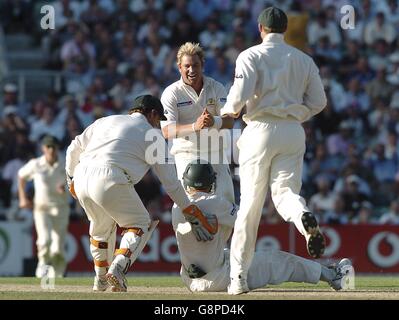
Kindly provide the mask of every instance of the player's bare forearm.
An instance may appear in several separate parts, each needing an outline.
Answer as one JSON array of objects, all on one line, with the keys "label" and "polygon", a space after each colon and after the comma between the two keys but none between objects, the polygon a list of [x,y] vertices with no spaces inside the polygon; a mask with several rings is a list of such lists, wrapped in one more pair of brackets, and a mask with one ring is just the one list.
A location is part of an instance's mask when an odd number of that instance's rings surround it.
[{"label": "player's bare forearm", "polygon": [[19,203],[19,207],[22,208],[26,208],[31,209],[33,206],[32,201],[29,199],[28,199],[26,191],[26,181],[23,179],[19,177],[18,180],[18,189]]},{"label": "player's bare forearm", "polygon": [[189,134],[193,133],[193,124],[180,125],[178,124],[171,124],[162,128],[162,132],[165,139],[171,139],[188,135]]}]

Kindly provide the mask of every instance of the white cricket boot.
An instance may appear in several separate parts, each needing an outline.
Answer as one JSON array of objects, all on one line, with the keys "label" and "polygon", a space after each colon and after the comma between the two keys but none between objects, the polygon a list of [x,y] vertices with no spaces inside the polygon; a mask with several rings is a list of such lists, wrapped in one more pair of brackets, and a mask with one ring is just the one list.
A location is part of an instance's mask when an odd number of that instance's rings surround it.
[{"label": "white cricket boot", "polygon": [[102,292],[106,291],[109,286],[106,275],[102,275],[100,276],[96,275],[94,278],[93,292],[94,291],[98,292]]},{"label": "white cricket boot", "polygon": [[336,274],[334,278],[329,281],[328,282],[331,287],[335,290],[338,291],[342,289],[343,279],[345,276],[349,274],[350,268],[347,267],[352,267],[352,264],[350,260],[346,258],[344,258],[335,266],[329,266],[329,268],[334,270]]},{"label": "white cricket boot", "polygon": [[127,290],[127,280],[125,276],[124,270],[125,268],[118,263],[117,259],[115,259],[109,268],[109,269],[106,275],[107,280],[108,284],[112,287],[112,291],[115,292],[126,292]]},{"label": "white cricket boot", "polygon": [[232,278],[230,283],[228,287],[228,294],[233,295],[238,295],[249,292],[250,291],[248,287],[248,285],[246,279],[242,278],[238,278],[234,279]]}]

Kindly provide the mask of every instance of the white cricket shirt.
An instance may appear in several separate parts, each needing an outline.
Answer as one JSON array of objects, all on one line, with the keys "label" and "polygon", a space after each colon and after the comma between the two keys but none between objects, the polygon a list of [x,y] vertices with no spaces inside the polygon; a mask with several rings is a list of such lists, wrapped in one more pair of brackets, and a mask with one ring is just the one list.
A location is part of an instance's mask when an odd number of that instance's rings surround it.
[{"label": "white cricket shirt", "polygon": [[[68,147],[66,155],[66,165],[65,169],[68,175],[73,177],[75,168],[80,161],[83,165],[104,166],[114,166],[122,169],[129,175],[133,184],[137,184],[151,167],[160,180],[167,193],[170,195],[173,201],[183,208],[189,206],[189,201],[177,177],[175,168],[173,164],[165,164],[165,153],[167,149],[166,143],[160,130],[152,127],[147,120],[145,116],[139,113],[134,113],[131,115],[116,115],[100,118],[84,130],[82,134],[77,136]],[[157,162],[152,163],[156,159],[152,156],[153,154],[159,157]],[[147,152],[155,149],[156,147],[159,153]]]},{"label": "white cricket shirt", "polygon": [[35,208],[42,208],[64,206],[68,206],[68,192],[59,193],[57,190],[60,186],[66,187],[66,180],[64,168],[65,168],[65,160],[59,153],[58,157],[58,161],[51,166],[46,160],[44,155],[40,157],[32,159],[19,169],[18,174],[19,177],[27,181],[33,181],[34,187],[34,204]]},{"label": "white cricket shirt", "polygon": [[224,249],[232,231],[237,214],[238,207],[232,203],[217,195],[213,195],[199,192],[192,196],[192,202],[200,208],[203,213],[214,214],[218,217],[219,230],[214,236],[213,240],[204,242],[196,240],[195,236],[191,231],[187,233],[183,234],[178,231],[179,224],[187,223],[180,209],[175,207],[172,210],[172,222],[178,244],[182,265],[187,268],[190,264],[194,264],[198,266],[207,273],[221,266],[224,261]]},{"label": "white cricket shirt", "polygon": [[236,62],[235,77],[233,85],[230,89],[225,106],[221,109],[221,114],[238,114],[246,104],[247,110],[243,118],[245,122],[252,121],[261,121],[269,115],[284,119],[293,119],[302,122],[308,120],[314,115],[322,111],[327,102],[323,86],[320,78],[318,69],[311,57],[284,42],[282,34],[272,33],[265,36],[261,44],[248,48],[239,55]]},{"label": "white cricket shirt", "polygon": [[[203,76],[203,87],[199,95],[196,92],[192,87],[184,83],[182,79],[175,82],[167,87],[162,94],[161,99],[165,112],[166,121],[161,122],[162,127],[172,124],[179,124],[183,125],[187,124],[194,123],[206,107],[208,112],[215,116],[220,116],[220,111],[226,101],[227,91],[221,83],[209,77]],[[217,151],[223,149],[223,144],[218,142],[218,134],[217,130],[203,130],[191,134],[186,137],[180,137],[173,140],[173,144],[171,152],[174,155],[180,152],[196,152]],[[206,140],[210,142],[206,145],[200,142]]]}]

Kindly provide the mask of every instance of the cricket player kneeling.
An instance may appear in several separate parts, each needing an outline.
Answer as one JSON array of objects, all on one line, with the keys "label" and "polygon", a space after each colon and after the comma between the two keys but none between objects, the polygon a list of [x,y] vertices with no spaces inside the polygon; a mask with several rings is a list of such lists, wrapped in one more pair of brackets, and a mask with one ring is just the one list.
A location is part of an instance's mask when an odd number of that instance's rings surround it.
[{"label": "cricket player kneeling", "polygon": [[[183,281],[191,292],[206,292],[227,291],[230,284],[230,254],[226,246],[233,229],[237,216],[238,206],[215,194],[216,184],[216,176],[211,165],[202,160],[196,160],[188,165],[183,176],[183,183],[192,203],[199,207],[211,224],[218,224],[218,231],[209,239],[200,239],[195,232],[191,225],[187,223],[181,210],[175,206],[172,210],[172,220],[182,263],[180,274]],[[321,280],[327,282],[333,289],[338,290],[342,289],[343,280],[351,266],[350,259],[343,259],[336,265],[327,267],[313,261],[278,250],[273,249],[255,252],[249,269],[247,282],[248,286],[245,292],[271,284],[278,284],[289,281],[296,282],[317,283]]]}]

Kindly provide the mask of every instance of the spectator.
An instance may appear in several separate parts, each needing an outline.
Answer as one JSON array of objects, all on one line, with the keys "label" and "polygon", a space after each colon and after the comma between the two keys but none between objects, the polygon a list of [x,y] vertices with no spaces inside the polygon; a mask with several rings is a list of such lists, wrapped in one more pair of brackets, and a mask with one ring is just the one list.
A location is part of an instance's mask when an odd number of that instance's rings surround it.
[{"label": "spectator", "polygon": [[307,35],[308,35],[309,44],[314,47],[317,46],[318,41],[322,38],[326,37],[333,48],[337,47],[341,40],[341,36],[337,27],[333,22],[327,20],[326,12],[322,11],[317,15],[317,20],[310,23],[309,26]]},{"label": "spectator", "polygon": [[335,200],[333,207],[333,209],[326,212],[324,216],[324,218],[322,222],[330,225],[331,224],[347,224],[348,222],[348,217],[346,212],[345,211],[345,204],[344,199],[340,196],[338,195]]},{"label": "spectator", "polygon": [[287,29],[284,35],[284,39],[288,44],[293,46],[302,51],[307,51],[308,49],[307,28],[309,20],[309,14],[302,9],[301,1],[295,0],[291,4],[290,9],[287,13],[288,22]]},{"label": "spectator", "polygon": [[309,173],[313,180],[312,182],[318,181],[318,179],[325,179],[325,177],[330,181],[334,181],[337,177],[343,159],[339,154],[333,155],[329,155],[327,152],[326,147],[324,143],[317,144],[314,157],[310,160],[309,167],[310,172]]},{"label": "spectator", "polygon": [[397,157],[390,159],[386,158],[385,153],[385,145],[380,143],[375,146],[374,151],[371,157],[368,161],[368,165],[373,172],[376,178],[382,185],[386,183],[393,183],[394,179],[394,175],[397,169]]},{"label": "spectator", "polygon": [[162,42],[158,35],[154,33],[148,35],[147,42],[148,40],[148,45],[146,49],[146,54],[149,61],[152,65],[152,73],[158,75],[161,79],[164,75],[164,67],[166,60],[170,53],[170,48],[166,43],[162,44]]},{"label": "spectator", "polygon": [[331,189],[331,185],[329,179],[326,177],[320,176],[317,180],[317,186],[318,192],[311,197],[309,201],[309,209],[319,217],[319,221],[324,221],[324,217],[325,213],[334,210],[334,205],[336,201],[336,195]]},{"label": "spectator", "polygon": [[381,69],[386,69],[389,65],[389,61],[388,57],[389,49],[387,42],[383,39],[377,39],[374,43],[372,47],[373,50],[369,58],[369,63],[370,67],[373,71],[377,71]]},{"label": "spectator", "polygon": [[352,143],[353,139],[352,135],[353,133],[353,129],[349,121],[342,121],[339,126],[339,132],[333,134],[327,137],[327,149],[329,155],[336,155],[347,156],[350,143]]},{"label": "spectator", "polygon": [[56,122],[60,123],[65,125],[69,117],[74,117],[78,120],[80,128],[85,128],[93,122],[93,117],[89,112],[85,112],[81,110],[74,96],[70,95],[66,95],[60,99],[59,108],[60,112],[58,114],[56,118]]},{"label": "spectator", "polygon": [[86,24],[89,28],[93,29],[95,24],[100,23],[105,23],[108,21],[109,17],[107,13],[101,6],[98,0],[89,0],[89,5],[87,9],[85,11],[81,13],[80,18],[81,21]]},{"label": "spectator", "polygon": [[365,201],[361,203],[360,209],[358,215],[351,220],[352,225],[353,224],[375,224],[376,222],[374,218],[373,217],[373,207],[371,203],[367,201]]},{"label": "spectator", "polygon": [[365,28],[364,37],[364,41],[367,45],[371,46],[376,40],[380,39],[384,39],[388,44],[392,44],[396,37],[397,33],[393,25],[389,22],[385,20],[385,16],[383,12],[378,12],[375,18],[371,21],[366,24]]},{"label": "spectator", "polygon": [[369,97],[372,101],[378,98],[380,98],[386,100],[390,100],[391,97],[394,91],[394,87],[387,81],[386,76],[387,76],[386,72],[386,68],[379,68],[376,73],[376,77],[372,80],[366,85],[366,92]]},{"label": "spectator", "polygon": [[225,41],[226,35],[215,18],[214,18],[207,20],[206,27],[206,29],[199,34],[199,38],[201,45],[205,48],[203,49],[207,50],[216,46],[223,48],[225,45]]},{"label": "spectator", "polygon": [[361,208],[362,203],[365,201],[369,201],[369,197],[365,194],[360,191],[359,188],[360,181],[359,176],[351,175],[346,178],[345,183],[345,188],[342,193],[342,197],[344,202],[344,209],[350,221],[357,217]]},{"label": "spectator", "polygon": [[47,134],[55,136],[58,140],[62,140],[65,130],[64,125],[56,120],[55,113],[56,112],[53,108],[49,106],[45,106],[43,112],[42,117],[38,120],[32,123],[31,131],[30,134],[29,139],[34,142],[39,142],[42,137]]},{"label": "spectator", "polygon": [[[344,108],[342,109],[336,109],[337,112],[345,112],[345,108],[346,109],[351,106],[356,106],[363,113],[369,110],[370,106],[370,101],[369,97],[363,89],[359,79],[354,77],[349,81],[347,90],[344,94],[344,98],[345,104],[343,104]],[[335,106],[336,108],[339,106]]]},{"label": "spectator", "polygon": [[65,70],[72,70],[72,71],[76,68],[76,64],[82,63],[88,66],[93,68],[95,66],[95,62],[96,54],[94,45],[88,40],[86,35],[84,31],[79,30],[75,33],[74,38],[64,43],[61,49],[60,56],[63,66]]},{"label": "spectator", "polygon": [[390,205],[390,210],[381,215],[379,222],[381,224],[390,224],[399,225],[399,200],[393,200]]}]

